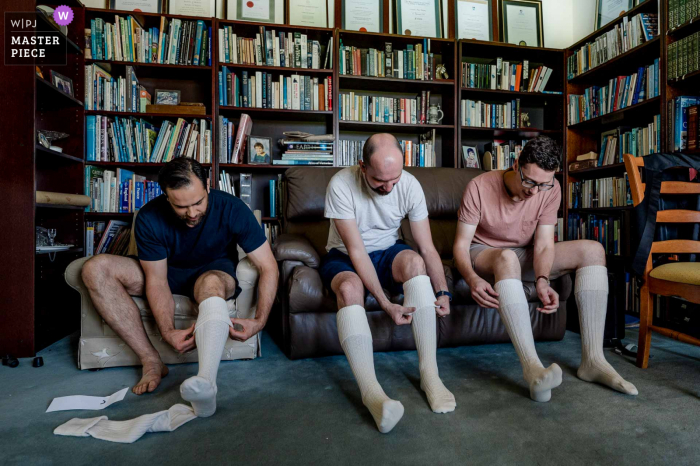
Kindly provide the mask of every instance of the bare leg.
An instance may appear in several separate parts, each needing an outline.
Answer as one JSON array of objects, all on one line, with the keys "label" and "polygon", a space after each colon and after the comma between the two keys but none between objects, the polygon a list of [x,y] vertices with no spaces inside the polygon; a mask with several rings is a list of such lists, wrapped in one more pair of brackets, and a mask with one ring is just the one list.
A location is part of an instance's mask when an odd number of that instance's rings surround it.
[{"label": "bare leg", "polygon": [[120,256],[102,254],[93,257],[84,264],[82,271],[82,279],[88,289],[90,296],[97,311],[107,323],[126,343],[138,356],[143,366],[143,377],[131,390],[137,395],[154,391],[168,371],[157,352],[149,340],[142,323],[140,312],[131,297],[143,295],[145,281],[143,271],[136,260]]}]

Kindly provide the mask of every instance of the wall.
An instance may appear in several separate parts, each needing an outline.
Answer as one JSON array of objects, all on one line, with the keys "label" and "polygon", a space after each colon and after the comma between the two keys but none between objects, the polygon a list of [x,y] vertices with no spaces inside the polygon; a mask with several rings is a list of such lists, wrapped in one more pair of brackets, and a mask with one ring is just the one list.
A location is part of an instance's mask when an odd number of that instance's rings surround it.
[{"label": "wall", "polygon": [[[551,48],[565,48],[571,45],[574,41],[572,26],[573,20],[576,16],[572,14],[574,8],[574,4],[580,3],[584,3],[584,0],[543,0],[543,17],[545,46]],[[594,5],[596,0],[593,0]]]},{"label": "wall", "polygon": [[573,27],[572,34],[572,40],[569,45],[570,45],[576,42],[593,32],[595,11],[596,5],[596,0],[572,0],[572,23]]}]

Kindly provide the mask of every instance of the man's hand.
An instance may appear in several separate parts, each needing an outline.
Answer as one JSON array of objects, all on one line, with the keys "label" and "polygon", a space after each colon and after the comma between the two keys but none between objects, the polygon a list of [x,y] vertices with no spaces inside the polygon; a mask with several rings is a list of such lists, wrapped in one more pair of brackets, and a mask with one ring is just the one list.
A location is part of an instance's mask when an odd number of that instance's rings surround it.
[{"label": "man's hand", "polygon": [[401,325],[410,324],[412,321],[412,315],[415,311],[415,308],[410,308],[406,307],[386,301],[388,302],[381,307],[392,319],[397,325]]},{"label": "man's hand", "polygon": [[249,339],[262,330],[266,323],[258,319],[245,319],[231,318],[232,325],[234,326],[229,328],[229,334],[232,339],[243,342]]},{"label": "man's hand", "polygon": [[554,313],[558,310],[559,302],[559,295],[543,280],[538,280],[536,286],[537,293],[539,298],[543,304],[543,307],[538,307],[537,310],[543,313],[548,314]]},{"label": "man's hand", "polygon": [[162,335],[164,340],[169,344],[177,351],[181,354],[193,350],[196,346],[194,335],[195,325],[194,322],[190,328],[180,330],[174,329]]},{"label": "man's hand", "polygon": [[498,298],[499,295],[488,282],[480,277],[477,276],[468,282],[473,299],[481,306],[487,308],[493,308],[498,309],[499,305]]},{"label": "man's hand", "polygon": [[436,312],[439,317],[443,317],[449,315],[450,311],[449,296],[443,295],[436,299],[438,300],[435,303],[436,308]]}]

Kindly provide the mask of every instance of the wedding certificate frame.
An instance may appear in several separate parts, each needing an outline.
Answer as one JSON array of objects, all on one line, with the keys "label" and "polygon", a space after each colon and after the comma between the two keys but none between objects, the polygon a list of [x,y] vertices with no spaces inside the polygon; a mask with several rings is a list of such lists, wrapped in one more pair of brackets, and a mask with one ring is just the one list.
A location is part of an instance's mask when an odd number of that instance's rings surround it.
[{"label": "wedding certificate frame", "polygon": [[594,20],[594,29],[596,31],[610,22],[618,18],[622,14],[634,7],[635,0],[596,0],[596,8]]},{"label": "wedding certificate frame", "polygon": [[227,20],[236,20],[280,24],[285,24],[284,10],[285,0],[228,0],[227,5],[228,5]]},{"label": "wedding certificate frame", "polygon": [[539,47],[544,47],[544,41],[542,11],[542,4],[541,0],[500,0],[501,25],[503,41],[512,44]]},{"label": "wedding certificate frame", "polygon": [[378,33],[383,33],[383,19],[384,15],[383,6],[383,0],[342,0],[341,8],[342,14],[341,21],[342,29],[356,31]]},{"label": "wedding certificate frame", "polygon": [[396,0],[397,33],[403,35],[417,36],[437,38],[442,38],[441,15],[441,0]]},{"label": "wedding certificate frame", "polygon": [[493,41],[493,9],[492,0],[455,0],[455,24],[457,39],[474,39],[486,41]]},{"label": "wedding certificate frame", "polygon": [[328,18],[328,9],[327,0],[287,0],[287,9],[289,17],[289,24],[294,25],[312,27],[327,28],[329,23]]}]

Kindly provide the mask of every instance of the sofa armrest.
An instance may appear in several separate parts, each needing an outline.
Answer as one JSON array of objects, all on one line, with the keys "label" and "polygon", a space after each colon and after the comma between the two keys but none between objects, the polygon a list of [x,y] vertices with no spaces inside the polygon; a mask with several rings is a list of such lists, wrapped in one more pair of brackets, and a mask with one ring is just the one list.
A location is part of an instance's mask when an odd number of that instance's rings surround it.
[{"label": "sofa armrest", "polygon": [[67,267],[64,273],[64,277],[68,285],[70,286],[79,292],[87,291],[81,276],[83,266],[91,257],[84,257],[75,260],[70,263]]},{"label": "sofa armrest", "polygon": [[301,235],[283,234],[278,237],[273,246],[273,250],[275,257],[278,262],[282,262],[288,260],[301,262],[308,267],[316,269],[320,264],[320,256],[307,239]]}]

